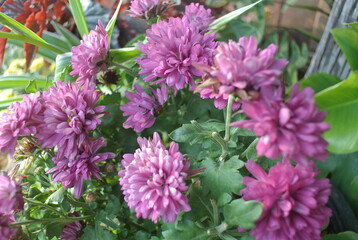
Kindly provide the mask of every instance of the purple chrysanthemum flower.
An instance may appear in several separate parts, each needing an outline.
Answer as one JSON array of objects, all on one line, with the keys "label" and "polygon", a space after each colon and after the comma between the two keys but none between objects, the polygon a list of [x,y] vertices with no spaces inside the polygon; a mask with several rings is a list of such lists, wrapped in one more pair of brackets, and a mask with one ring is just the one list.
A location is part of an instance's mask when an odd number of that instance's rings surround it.
[{"label": "purple chrysanthemum flower", "polygon": [[210,23],[214,20],[214,16],[211,15],[211,9],[205,9],[204,6],[203,6],[198,3],[191,3],[191,4],[185,7],[185,13],[183,17],[183,21],[192,24],[197,28],[198,28],[200,32],[205,32],[208,30]]},{"label": "purple chrysanthemum flower", "polygon": [[188,189],[185,183],[185,178],[188,176],[186,172],[189,168],[190,161],[184,159],[183,155],[179,151],[179,147],[177,143],[172,142],[168,151],[164,146],[158,134],[154,132],[153,140],[139,137],[138,140],[140,147],[134,154],[124,154],[122,162],[124,169],[119,172],[120,182],[126,201],[131,209],[135,209],[137,217],[150,218],[155,224],[160,216],[164,222],[174,222],[181,210],[186,211],[190,211],[187,197],[182,193]]},{"label": "purple chrysanthemum flower", "polygon": [[160,113],[168,97],[168,90],[165,84],[159,89],[154,90],[153,88],[149,88],[155,97],[149,96],[137,83],[134,87],[137,92],[135,93],[130,92],[126,92],[126,97],[131,101],[123,105],[119,108],[124,112],[123,115],[125,116],[129,116],[127,120],[123,124],[123,128],[134,128],[135,132],[140,132],[147,128],[151,127],[154,123],[156,118]]},{"label": "purple chrysanthemum flower", "polygon": [[[68,224],[66,224],[59,238],[61,240],[80,240],[80,238],[83,234],[83,226],[80,221],[75,221]],[[77,217],[80,215],[76,213],[72,214]]]},{"label": "purple chrysanthemum flower", "polygon": [[249,129],[255,132],[255,134],[261,137],[256,148],[259,155],[264,155],[269,158],[278,158],[281,153],[284,158],[293,160],[303,165],[307,166],[313,163],[308,159],[311,157],[321,161],[324,161],[328,154],[326,148],[328,144],[322,137],[323,132],[329,129],[329,125],[323,122],[326,113],[317,109],[314,98],[314,92],[310,87],[300,91],[297,83],[293,88],[290,98],[286,104],[282,98],[278,99],[274,96],[278,91],[271,91],[271,93],[262,94],[259,100],[253,101],[244,101],[242,108],[245,114],[249,116],[252,120],[245,120],[236,122],[231,124],[232,126]]},{"label": "purple chrysanthemum flower", "polygon": [[82,194],[84,180],[90,180],[92,175],[100,180],[100,169],[96,164],[110,158],[114,158],[115,154],[107,152],[108,153],[97,153],[98,149],[105,145],[103,138],[94,140],[86,141],[79,150],[77,155],[72,159],[65,157],[60,157],[56,156],[53,160],[56,166],[47,172],[50,173],[54,172],[54,182],[61,181],[65,188],[69,188],[74,187],[74,197],[80,198]]},{"label": "purple chrysanthemum flower", "polygon": [[176,3],[170,0],[132,0],[131,3],[129,11],[128,11],[130,16],[133,17],[142,18],[146,20],[148,20],[158,17],[156,16],[161,16],[164,11],[175,4]]},{"label": "purple chrysanthemum flower", "polygon": [[[276,45],[272,44],[263,50],[259,49],[256,38],[252,36],[250,38],[244,37],[240,38],[237,43],[231,40],[227,43],[223,42],[219,44],[215,54],[213,67],[201,65],[197,65],[198,69],[202,70],[207,73],[207,79],[195,90],[200,93],[202,98],[210,98],[215,99],[214,103],[217,108],[222,109],[227,105],[228,99],[230,94],[235,94],[242,98],[247,98],[253,92],[259,91],[263,87],[273,85],[280,86],[280,81],[277,76],[282,73],[282,69],[289,63],[283,59],[276,60],[275,57],[278,49]],[[239,107],[239,103],[235,102],[234,109]]]},{"label": "purple chrysanthemum flower", "polygon": [[6,175],[2,175],[4,176],[0,176],[0,213],[9,215],[14,213],[22,209],[24,204],[23,198],[21,192],[21,184],[13,180],[8,176]]},{"label": "purple chrysanthemum flower", "polygon": [[95,91],[95,86],[86,84],[80,89],[76,83],[66,83],[58,81],[55,86],[51,86],[48,91],[43,93],[43,97],[46,109],[44,112],[44,122],[39,127],[39,132],[36,137],[37,137],[43,148],[51,148],[57,145],[58,149],[58,158],[62,158],[64,156],[71,158],[75,156],[82,143],[88,138],[88,132],[95,129],[97,125],[101,123],[100,118],[104,115],[103,111],[105,106],[94,107],[102,93]]},{"label": "purple chrysanthemum flower", "polygon": [[95,30],[91,30],[89,34],[84,34],[83,38],[80,45],[72,47],[72,68],[73,70],[70,74],[73,76],[80,75],[76,81],[79,85],[83,85],[87,81],[93,82],[96,81],[96,76],[98,72],[102,69],[106,69],[106,64],[107,54],[109,50],[109,44],[108,35],[105,28],[100,20],[98,20],[98,25]]},{"label": "purple chrysanthemum flower", "polygon": [[331,215],[331,210],[325,206],[328,201],[330,193],[330,185],[328,179],[315,179],[318,173],[311,169],[300,166],[293,167],[288,161],[280,162],[275,166],[271,168],[268,174],[258,165],[252,161],[247,161],[246,167],[256,179],[249,177],[244,177],[243,182],[247,187],[241,191],[244,200],[256,200],[263,203],[263,213],[261,217],[255,224],[256,226],[249,232],[258,240],[316,240],[320,239],[320,231],[325,225]]},{"label": "purple chrysanthemum flower", "polygon": [[42,122],[42,118],[43,106],[39,91],[38,93],[26,95],[23,95],[23,101],[14,103],[8,108],[7,112],[2,115],[0,121],[0,152],[5,153],[10,153],[10,155],[13,155],[19,137],[26,136],[37,133],[37,125]]},{"label": "purple chrysanthemum flower", "polygon": [[9,223],[15,222],[15,219],[13,215],[8,215],[1,213],[0,214],[0,240],[9,240],[16,235],[17,230],[14,228],[10,227]]},{"label": "purple chrysanthemum flower", "polygon": [[176,91],[182,89],[187,85],[194,86],[194,76],[201,77],[202,72],[193,67],[192,63],[197,63],[211,65],[212,63],[213,52],[216,46],[214,40],[215,34],[212,33],[203,35],[192,25],[185,22],[180,18],[171,18],[167,21],[161,21],[153,25],[147,32],[148,43],[139,45],[140,51],[148,56],[136,59],[142,70],[138,73],[142,75],[148,75],[143,79],[148,82],[160,78],[154,83],[166,83]]}]

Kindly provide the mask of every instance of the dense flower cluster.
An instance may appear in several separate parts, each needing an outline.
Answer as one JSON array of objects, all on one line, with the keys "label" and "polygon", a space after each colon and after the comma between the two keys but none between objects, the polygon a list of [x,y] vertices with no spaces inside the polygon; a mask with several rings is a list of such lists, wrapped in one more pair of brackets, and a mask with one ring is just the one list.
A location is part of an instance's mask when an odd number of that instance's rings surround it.
[{"label": "dense flower cluster", "polygon": [[215,34],[211,33],[204,35],[199,32],[197,28],[180,18],[171,18],[167,21],[161,21],[153,25],[147,32],[147,37],[148,43],[139,45],[140,51],[147,55],[136,60],[142,69],[139,74],[144,75],[148,75],[143,79],[148,82],[156,80],[155,83],[165,83],[176,91],[182,89],[187,85],[194,86],[194,76],[201,77],[202,73],[193,66],[193,63],[198,63],[212,65],[213,52],[216,46],[214,40]]},{"label": "dense flower cluster", "polygon": [[103,111],[105,106],[95,106],[101,94],[95,90],[95,86],[86,84],[80,89],[76,83],[66,83],[58,81],[55,86],[50,87],[48,91],[43,93],[43,97],[45,106],[44,117],[44,121],[39,127],[38,139],[43,148],[51,148],[57,145],[58,149],[57,157],[61,159],[64,156],[71,159],[75,157],[84,142],[88,140],[89,136],[89,131],[95,129],[97,125],[101,123],[100,118],[104,115]]},{"label": "dense flower cluster", "polygon": [[[221,42],[216,50],[214,58],[214,66],[212,67],[199,64],[196,65],[198,69],[203,71],[207,74],[207,78],[195,91],[200,92],[201,98],[210,98],[215,99],[214,103],[217,108],[222,109],[227,105],[228,99],[230,94],[235,94],[242,98],[249,98],[251,94],[257,95],[254,92],[260,91],[263,87],[275,85],[279,87],[280,81],[277,76],[282,73],[282,69],[289,63],[283,59],[276,60],[275,57],[278,48],[273,44],[262,50],[258,48],[256,37],[251,36],[250,38],[244,37],[240,38],[237,43],[231,40],[227,43]],[[234,105],[234,109],[238,109],[239,105],[236,101]]]},{"label": "dense flower cluster", "polygon": [[106,63],[107,55],[109,48],[108,35],[101,21],[99,19],[97,28],[91,31],[88,35],[84,34],[83,38],[80,45],[72,47],[72,66],[73,70],[70,74],[73,76],[79,76],[76,81],[79,85],[83,85],[87,81],[91,82],[95,82],[97,78],[97,74],[101,69],[103,70],[107,68]]},{"label": "dense flower cluster", "polygon": [[16,234],[16,229],[9,226],[10,223],[15,222],[14,214],[18,211],[22,209],[24,204],[23,198],[21,192],[21,188],[20,184],[12,179],[6,175],[2,175],[0,178],[0,240],[8,240]]},{"label": "dense flower cluster", "polygon": [[277,97],[278,90],[267,91],[257,101],[244,101],[242,108],[245,114],[251,118],[251,120],[245,120],[233,123],[230,125],[237,127],[250,129],[261,137],[257,146],[257,151],[259,155],[264,155],[267,157],[276,159],[282,154],[285,159],[291,159],[306,166],[314,163],[309,160],[310,157],[323,161],[328,155],[326,148],[328,144],[322,137],[323,132],[329,129],[329,125],[323,122],[326,114],[316,108],[314,98],[314,91],[310,88],[306,88],[299,92],[299,86],[297,83],[293,88],[290,98],[286,104],[281,97]]},{"label": "dense flower cluster", "polygon": [[40,92],[35,94],[23,95],[23,101],[14,103],[8,108],[7,112],[2,114],[0,121],[0,152],[5,153],[9,153],[13,155],[19,137],[27,136],[31,134],[37,134],[37,126],[42,120],[42,116],[43,106],[42,101],[40,97]]},{"label": "dense flower cluster", "polygon": [[156,89],[150,88],[151,92],[153,93],[154,97],[149,96],[137,83],[134,87],[137,92],[136,93],[126,92],[126,96],[130,101],[130,102],[121,106],[120,109],[124,112],[123,115],[125,116],[129,116],[122,126],[125,128],[133,128],[136,132],[140,132],[147,128],[151,127],[154,123],[156,118],[159,114],[168,97],[168,90],[165,84],[160,89]]},{"label": "dense flower cluster", "polygon": [[99,139],[86,141],[83,145],[79,148],[77,153],[73,159],[69,159],[68,157],[60,157],[57,155],[53,160],[56,165],[55,167],[48,171],[48,173],[54,173],[54,182],[58,181],[62,182],[65,188],[69,188],[74,187],[74,197],[79,198],[81,197],[83,189],[83,184],[84,180],[89,179],[93,176],[100,179],[100,168],[95,164],[104,161],[110,158],[114,158],[116,154],[110,153],[97,153],[98,150],[105,145],[104,138]]},{"label": "dense flower cluster", "polygon": [[247,161],[246,167],[256,179],[249,177],[244,177],[245,189],[241,190],[244,200],[256,200],[262,202],[264,206],[263,213],[260,219],[256,222],[256,226],[251,230],[250,234],[254,236],[256,240],[305,240],[309,239],[316,240],[320,240],[320,229],[324,227],[331,215],[331,210],[325,206],[328,201],[330,193],[330,185],[328,179],[315,179],[317,172],[299,165],[294,167],[287,161],[280,162],[275,166],[271,168],[268,174],[258,165],[252,161]]},{"label": "dense flower cluster", "polygon": [[124,154],[122,162],[124,169],[119,172],[121,186],[127,203],[129,207],[136,210],[137,217],[150,218],[155,224],[160,216],[164,222],[174,222],[181,210],[186,211],[190,211],[187,197],[182,193],[188,189],[185,183],[186,172],[189,168],[189,161],[184,159],[179,150],[178,144],[173,142],[170,145],[169,150],[166,149],[157,133],[154,133],[153,139],[138,138],[138,143],[140,147],[134,154]]},{"label": "dense flower cluster", "polygon": [[163,12],[175,4],[175,2],[170,0],[132,0],[131,3],[129,11],[130,16],[133,17],[142,18],[146,20],[148,20],[158,17],[156,16],[161,16]]},{"label": "dense flower cluster", "polygon": [[191,24],[195,27],[199,29],[200,32],[205,32],[208,30],[210,23],[214,20],[214,16],[211,15],[211,9],[205,9],[204,6],[203,6],[198,3],[191,3],[191,4],[185,7],[185,13],[183,17],[183,21]]}]

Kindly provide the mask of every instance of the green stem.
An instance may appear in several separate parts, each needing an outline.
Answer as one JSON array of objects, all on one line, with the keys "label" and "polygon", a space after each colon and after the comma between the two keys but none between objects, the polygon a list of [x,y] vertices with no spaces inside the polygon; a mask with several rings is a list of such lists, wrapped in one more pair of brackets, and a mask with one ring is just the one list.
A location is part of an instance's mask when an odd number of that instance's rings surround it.
[{"label": "green stem", "polygon": [[25,198],[24,199],[25,201],[33,205],[42,206],[40,207],[46,208],[50,210],[63,217],[66,217],[66,215],[65,215],[61,212],[59,211],[55,208],[48,205],[44,204],[41,202],[35,201],[31,199]]},{"label": "green stem", "polygon": [[225,123],[225,135],[224,139],[227,143],[229,141],[230,137],[230,126],[229,126],[231,122],[232,111],[232,107],[234,99],[234,96],[232,95],[230,95],[228,101],[226,116]]},{"label": "green stem", "polygon": [[84,220],[92,218],[94,216],[83,216],[81,217],[75,217],[57,218],[50,218],[38,219],[30,220],[19,222],[11,223],[10,226],[17,226],[33,224],[38,224],[47,223],[45,224],[57,222],[65,223],[69,223],[71,222]]},{"label": "green stem", "polygon": [[210,201],[213,209],[213,219],[214,225],[218,225],[219,221],[219,215],[218,208],[217,204],[215,200],[211,199]]},{"label": "green stem", "polygon": [[221,137],[219,133],[215,132],[213,132],[211,136],[212,136],[215,141],[220,145],[222,149],[222,153],[219,158],[220,162],[223,162],[225,159],[228,153],[228,149],[227,142],[225,142],[225,140]]}]

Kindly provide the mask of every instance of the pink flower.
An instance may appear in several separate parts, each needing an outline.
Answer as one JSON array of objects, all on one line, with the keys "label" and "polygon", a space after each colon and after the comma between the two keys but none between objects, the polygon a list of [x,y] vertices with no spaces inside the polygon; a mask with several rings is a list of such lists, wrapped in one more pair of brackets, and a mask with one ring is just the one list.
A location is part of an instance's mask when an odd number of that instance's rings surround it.
[{"label": "pink flower", "polygon": [[101,122],[100,118],[104,115],[103,111],[105,107],[103,106],[95,106],[102,93],[95,91],[95,86],[86,84],[82,88],[78,88],[78,85],[74,83],[66,83],[58,81],[55,86],[50,87],[48,91],[43,93],[43,97],[46,109],[44,112],[44,121],[39,127],[39,132],[36,137],[37,137],[43,148],[51,148],[57,145],[58,149],[58,158],[66,157],[71,158],[77,155],[78,150],[81,146],[89,137],[89,131],[95,129]]},{"label": "pink flower", "polygon": [[[68,224],[66,224],[61,235],[59,239],[62,240],[80,240],[80,238],[83,234],[83,230],[84,226],[82,225],[80,221],[75,221]],[[75,217],[79,217],[79,215],[76,211],[74,214],[71,214]]]},{"label": "pink flower", "polygon": [[16,222],[15,221],[15,219],[13,215],[6,215],[2,213],[0,213],[0,240],[9,240],[16,235],[17,230],[14,228],[10,227],[10,223]]},{"label": "pink flower", "polygon": [[10,155],[13,155],[19,137],[27,136],[33,134],[37,134],[37,127],[39,123],[43,121],[42,119],[43,105],[41,97],[39,92],[35,94],[23,95],[23,101],[14,103],[8,108],[7,112],[2,115],[0,121],[0,152],[5,153],[10,153]]},{"label": "pink flower", "polygon": [[192,4],[186,6],[185,9],[185,13],[183,17],[183,21],[192,25],[199,29],[200,32],[205,32],[207,31],[210,24],[214,19],[214,16],[211,15],[211,9],[205,9],[204,6],[203,6],[198,3],[190,3]]},{"label": "pink flower", "polygon": [[3,214],[10,215],[22,209],[24,204],[23,198],[21,192],[21,188],[20,183],[17,182],[13,180],[8,176],[6,175],[2,175],[4,176],[0,176],[0,214]]},{"label": "pink flower", "polygon": [[[203,71],[207,74],[206,79],[195,91],[200,92],[201,98],[208,98],[215,99],[214,103],[217,108],[222,109],[227,105],[228,99],[230,94],[235,94],[244,99],[249,98],[251,94],[256,94],[262,87],[275,85],[279,87],[280,81],[277,76],[282,73],[282,69],[289,63],[283,59],[276,60],[275,57],[278,48],[273,44],[262,50],[258,48],[256,37],[251,36],[250,38],[244,37],[240,38],[237,43],[231,40],[227,43],[223,42],[219,44],[215,54],[213,67],[197,64],[198,69]],[[239,103],[235,101],[233,109],[239,108]]]},{"label": "pink flower", "polygon": [[136,210],[136,217],[150,218],[155,224],[160,216],[164,222],[174,222],[181,210],[186,211],[190,211],[190,207],[188,204],[188,200],[184,193],[188,188],[185,183],[185,179],[187,176],[186,172],[189,168],[189,161],[184,159],[182,154],[179,151],[179,147],[177,143],[172,142],[168,151],[164,146],[158,134],[154,132],[153,140],[139,137],[138,140],[140,147],[134,154],[124,154],[122,162],[124,169],[119,172],[120,180],[120,184],[124,193],[125,200],[130,208]]},{"label": "pink flower", "polygon": [[211,34],[202,35],[193,25],[183,21],[181,18],[171,18],[167,21],[161,21],[152,25],[151,29],[147,30],[147,37],[148,43],[139,45],[139,50],[147,56],[136,59],[142,69],[139,74],[144,75],[148,75],[143,79],[148,82],[156,80],[157,84],[165,83],[176,91],[182,89],[187,85],[194,86],[194,77],[201,77],[202,72],[193,67],[192,63],[198,63],[212,65],[213,52],[216,46],[214,40],[215,34]]},{"label": "pink flower", "polygon": [[321,239],[320,234],[321,230],[325,225],[331,215],[331,210],[325,206],[328,201],[331,190],[328,179],[316,179],[318,172],[312,170],[299,165],[295,167],[291,165],[288,161],[280,162],[275,166],[271,168],[268,174],[258,165],[252,161],[248,161],[245,166],[255,178],[245,177],[243,181],[247,188],[241,190],[244,200],[256,200],[262,202],[264,207],[262,216],[255,224],[257,225],[249,232],[258,240],[316,240]]},{"label": "pink flower", "polygon": [[156,16],[161,16],[163,12],[176,3],[170,0],[132,0],[131,3],[130,8],[128,12],[131,14],[128,14],[132,17],[142,18],[146,20],[148,20],[158,17]]},{"label": "pink flower", "polygon": [[56,156],[53,160],[56,166],[48,171],[48,173],[54,172],[54,182],[62,182],[65,188],[69,188],[74,187],[74,197],[80,198],[82,194],[84,180],[90,180],[92,176],[96,177],[97,179],[101,179],[100,174],[100,169],[96,164],[110,158],[114,158],[115,154],[107,152],[108,153],[97,153],[98,150],[105,145],[103,138],[99,138],[101,139],[91,140],[83,144],[79,150],[76,156],[72,159],[66,157],[62,157]]},{"label": "pink flower", "polygon": [[125,116],[129,116],[122,126],[125,128],[133,128],[137,132],[141,132],[145,129],[151,127],[155,122],[156,117],[158,116],[168,97],[168,88],[164,85],[159,89],[154,90],[153,88],[149,88],[155,97],[149,96],[137,83],[134,87],[137,92],[136,93],[126,92],[126,97],[131,101],[119,107],[124,112],[123,115]]},{"label": "pink flower", "polygon": [[80,75],[76,81],[79,85],[83,85],[86,81],[95,82],[97,74],[101,69],[106,69],[106,64],[107,54],[109,50],[109,44],[108,35],[101,21],[98,19],[98,25],[95,30],[91,30],[89,34],[84,34],[83,39],[79,46],[72,47],[72,66],[73,70],[70,74],[73,76]]},{"label": "pink flower", "polygon": [[317,109],[314,98],[314,92],[310,87],[300,91],[297,83],[293,88],[290,98],[286,104],[282,98],[277,96],[279,91],[268,91],[255,101],[244,101],[242,108],[245,114],[249,116],[252,120],[245,120],[232,123],[231,126],[242,128],[246,128],[254,131],[256,135],[261,136],[256,148],[259,155],[264,155],[269,158],[277,159],[281,153],[285,159],[291,159],[303,165],[307,166],[313,163],[308,159],[312,157],[318,160],[324,161],[328,154],[326,148],[328,144],[322,137],[323,132],[329,129],[329,125],[323,122],[326,113]]}]

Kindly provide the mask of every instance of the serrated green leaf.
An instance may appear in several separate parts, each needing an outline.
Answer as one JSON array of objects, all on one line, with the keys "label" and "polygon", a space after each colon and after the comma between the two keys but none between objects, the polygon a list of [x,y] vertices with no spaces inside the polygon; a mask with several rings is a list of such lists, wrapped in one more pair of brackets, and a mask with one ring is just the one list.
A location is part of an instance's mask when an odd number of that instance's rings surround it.
[{"label": "serrated green leaf", "polygon": [[240,160],[236,159],[231,159],[227,161],[218,164],[211,159],[207,159],[202,162],[202,166],[207,169],[203,172],[202,183],[203,187],[211,192],[212,197],[217,200],[218,200],[223,193],[227,193],[229,194],[234,193],[238,193],[243,188],[242,177],[238,170],[242,164]]},{"label": "serrated green leaf", "polygon": [[199,228],[195,223],[190,220],[184,220],[184,221],[177,224],[177,226],[174,224],[166,224],[166,227],[169,229],[162,232],[164,239],[165,240],[180,240],[178,239],[185,240],[183,239],[192,240],[208,240],[208,235],[206,230],[204,229]]},{"label": "serrated green leaf", "polygon": [[324,134],[325,139],[329,142],[328,150],[334,153],[349,153],[358,151],[358,115],[355,113],[358,108],[358,71],[351,74],[347,79],[322,91],[315,95],[316,102],[321,110],[324,110],[328,113],[325,121],[330,124],[331,129]]},{"label": "serrated green leaf", "polygon": [[215,20],[210,24],[209,29],[211,29],[211,32],[216,32],[223,27],[223,26],[231,21],[244,13],[252,8],[256,5],[263,1],[261,0],[258,1],[254,3],[238,9],[227,14]]},{"label": "serrated green leaf", "polygon": [[358,29],[352,28],[336,28],[338,29],[333,29],[331,32],[336,42],[339,46],[345,55],[348,62],[352,69],[353,70],[358,70],[358,57],[357,59],[358,53]]},{"label": "serrated green leaf", "polygon": [[254,222],[259,219],[262,213],[263,209],[263,204],[259,202],[255,201],[245,201],[242,199],[238,199],[233,201],[229,204],[224,206],[224,212],[225,222],[232,226],[239,226],[246,229],[250,229],[254,227]]},{"label": "serrated green leaf", "polygon": [[87,25],[82,7],[81,1],[77,0],[69,0],[69,4],[71,11],[76,23],[76,25],[79,31],[81,36],[83,37],[84,34],[88,34],[89,32]]}]

